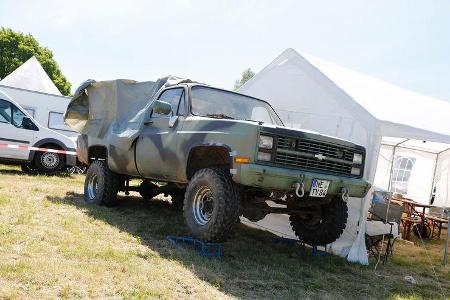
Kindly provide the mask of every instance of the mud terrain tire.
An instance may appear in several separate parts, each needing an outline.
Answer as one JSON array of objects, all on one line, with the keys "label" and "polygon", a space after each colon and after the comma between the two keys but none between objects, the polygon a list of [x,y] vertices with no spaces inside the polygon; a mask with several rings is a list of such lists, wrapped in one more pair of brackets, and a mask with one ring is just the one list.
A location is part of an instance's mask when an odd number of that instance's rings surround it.
[{"label": "mud terrain tire", "polygon": [[344,229],[345,229],[348,215],[348,211],[347,204],[339,197],[334,197],[330,203],[325,205],[321,206],[321,216],[319,221],[313,224],[309,224],[297,215],[290,215],[290,222],[293,230],[299,239],[311,245],[325,245],[334,242],[342,234]]},{"label": "mud terrain tire", "polygon": [[186,224],[194,237],[206,241],[223,241],[231,231],[238,220],[239,212],[239,197],[235,185],[228,174],[219,169],[207,168],[196,172],[188,184],[185,196],[183,208],[183,213]]},{"label": "mud terrain tire", "polygon": [[117,196],[119,185],[119,176],[110,170],[107,165],[106,161],[94,161],[90,165],[86,175],[84,187],[84,198],[85,202],[100,205],[104,205],[109,207],[117,205],[118,201]]}]

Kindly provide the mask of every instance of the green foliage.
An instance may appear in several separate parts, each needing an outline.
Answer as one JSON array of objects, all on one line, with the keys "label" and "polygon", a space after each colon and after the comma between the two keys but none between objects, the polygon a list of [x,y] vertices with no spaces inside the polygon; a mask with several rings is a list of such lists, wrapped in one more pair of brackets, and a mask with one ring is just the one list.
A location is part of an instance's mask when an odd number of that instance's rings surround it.
[{"label": "green foliage", "polygon": [[236,80],[234,85],[234,89],[235,91],[237,90],[245,83],[255,75],[255,73],[249,68],[245,70],[244,71],[241,76],[241,78],[240,80]]},{"label": "green foliage", "polygon": [[63,95],[69,95],[70,91],[71,85],[61,71],[56,61],[54,60],[52,51],[47,48],[40,46],[36,39],[30,34],[26,35],[1,26],[0,31],[0,78],[4,78],[22,64],[33,56],[35,56],[56,86]]}]

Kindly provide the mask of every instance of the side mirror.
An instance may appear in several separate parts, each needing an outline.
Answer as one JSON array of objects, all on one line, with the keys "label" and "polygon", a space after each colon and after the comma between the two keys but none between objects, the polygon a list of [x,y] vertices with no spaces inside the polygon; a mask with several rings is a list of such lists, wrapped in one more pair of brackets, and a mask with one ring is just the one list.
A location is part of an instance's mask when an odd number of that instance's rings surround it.
[{"label": "side mirror", "polygon": [[169,103],[162,101],[156,100],[153,105],[153,111],[158,114],[167,115],[169,115],[172,111],[172,107]]},{"label": "side mirror", "polygon": [[26,117],[25,116],[22,120],[22,128],[30,130],[37,130],[37,128],[33,122],[32,122],[30,118]]}]

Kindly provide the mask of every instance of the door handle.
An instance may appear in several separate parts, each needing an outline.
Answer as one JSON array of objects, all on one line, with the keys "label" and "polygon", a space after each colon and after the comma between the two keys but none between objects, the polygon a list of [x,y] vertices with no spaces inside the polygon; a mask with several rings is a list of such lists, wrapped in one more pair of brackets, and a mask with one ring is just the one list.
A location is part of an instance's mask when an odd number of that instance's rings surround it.
[{"label": "door handle", "polygon": [[153,124],[153,120],[147,120],[149,121],[144,121],[144,125],[149,125]]}]

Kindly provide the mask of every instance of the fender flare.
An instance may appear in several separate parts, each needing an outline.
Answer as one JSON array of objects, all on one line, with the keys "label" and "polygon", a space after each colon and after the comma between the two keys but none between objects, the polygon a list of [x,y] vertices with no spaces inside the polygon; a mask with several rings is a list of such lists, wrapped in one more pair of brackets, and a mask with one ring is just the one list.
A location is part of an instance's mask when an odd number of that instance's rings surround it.
[{"label": "fender flare", "polygon": [[[64,143],[59,140],[52,138],[45,138],[41,140],[40,140],[33,145],[33,147],[39,147],[45,144],[55,144],[61,147],[63,150],[68,151],[76,151],[76,149],[72,148],[68,148]],[[31,150],[28,157],[29,161],[32,161],[34,158],[36,152],[35,150]]]},{"label": "fender flare", "polygon": [[198,143],[194,144],[190,147],[186,157],[186,161],[184,173],[185,173],[187,177],[187,173],[190,167],[190,159],[194,149],[201,147],[208,147],[212,148],[214,147],[219,148],[223,148],[227,150],[229,154],[229,158],[230,166],[233,166],[233,158],[231,154],[233,150],[232,149],[229,145],[222,143],[213,143],[207,142],[209,143],[204,142],[206,143]]}]

